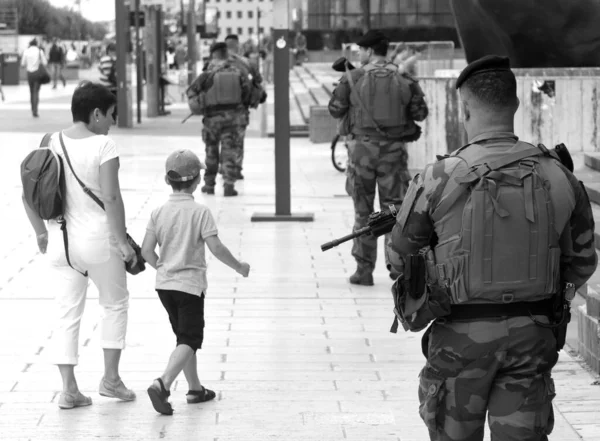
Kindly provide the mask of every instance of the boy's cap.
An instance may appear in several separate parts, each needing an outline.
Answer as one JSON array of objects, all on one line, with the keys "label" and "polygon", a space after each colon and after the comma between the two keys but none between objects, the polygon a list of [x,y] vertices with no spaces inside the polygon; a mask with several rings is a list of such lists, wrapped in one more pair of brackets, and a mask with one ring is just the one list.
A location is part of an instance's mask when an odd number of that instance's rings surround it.
[{"label": "boy's cap", "polygon": [[166,174],[171,181],[180,182],[185,182],[193,180],[200,174],[200,170],[205,168],[205,167],[196,154],[189,150],[177,150],[170,154],[166,161]]}]

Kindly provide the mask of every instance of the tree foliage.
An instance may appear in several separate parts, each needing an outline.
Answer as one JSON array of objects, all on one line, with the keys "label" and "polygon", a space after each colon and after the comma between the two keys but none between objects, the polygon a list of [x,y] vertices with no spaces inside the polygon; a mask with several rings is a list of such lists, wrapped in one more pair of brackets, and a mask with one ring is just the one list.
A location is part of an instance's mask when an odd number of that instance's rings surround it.
[{"label": "tree foliage", "polygon": [[17,4],[19,19],[19,34],[42,34],[49,38],[57,37],[62,39],[73,40],[86,40],[88,39],[99,40],[103,39],[107,32],[105,28],[102,24],[92,22],[84,18],[77,12],[64,8],[57,8],[53,6],[46,0],[18,0]]}]

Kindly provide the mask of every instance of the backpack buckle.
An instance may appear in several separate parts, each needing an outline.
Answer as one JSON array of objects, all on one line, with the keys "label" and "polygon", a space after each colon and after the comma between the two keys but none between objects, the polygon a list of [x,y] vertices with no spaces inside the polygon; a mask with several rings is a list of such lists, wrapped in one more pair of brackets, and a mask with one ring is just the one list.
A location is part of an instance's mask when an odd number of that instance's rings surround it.
[{"label": "backpack buckle", "polygon": [[503,294],[502,297],[502,302],[505,303],[510,303],[514,301],[514,294]]}]

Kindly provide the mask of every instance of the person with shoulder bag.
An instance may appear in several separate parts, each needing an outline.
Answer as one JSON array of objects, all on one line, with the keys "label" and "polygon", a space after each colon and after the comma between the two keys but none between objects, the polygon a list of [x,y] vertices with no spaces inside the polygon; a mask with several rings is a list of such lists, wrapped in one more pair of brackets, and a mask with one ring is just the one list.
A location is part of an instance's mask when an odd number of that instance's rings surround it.
[{"label": "person with shoulder bag", "polygon": [[63,410],[92,404],[92,400],[80,392],[73,370],[78,363],[79,330],[84,308],[89,278],[96,285],[103,313],[100,322],[100,344],[104,351],[104,373],[99,386],[100,395],[130,401],[136,398],[135,393],[124,385],[118,370],[121,353],[125,346],[129,300],[126,272],[136,273],[143,270],[143,260],[136,255],[142,252],[126,233],[125,212],[118,177],[120,163],[115,142],[107,135],[116,118],[116,97],[103,85],[85,82],[74,91],[71,107],[74,125],[60,132],[44,136],[41,148],[31,152],[21,165],[24,208],[35,231],[40,252],[48,255],[54,279],[50,289],[56,290],[57,308],[56,327],[49,344],[47,357],[58,366],[63,382],[63,388],[57,405]]},{"label": "person with shoulder bag", "polygon": [[431,440],[462,440],[483,441],[487,415],[491,438],[499,440],[546,441],[554,425],[553,400],[557,393],[551,374],[565,341],[566,328],[570,317],[570,301],[596,270],[597,260],[594,239],[594,216],[585,188],[572,173],[573,164],[562,145],[551,151],[541,144],[536,146],[520,140],[514,132],[514,118],[520,103],[517,94],[517,82],[507,57],[487,56],[468,64],[456,81],[468,144],[449,155],[441,156],[413,179],[396,219],[388,252],[392,267],[399,275],[393,289],[396,317],[406,330],[419,331],[429,325],[421,344],[427,361],[420,374],[419,413],[428,429]]},{"label": "person with shoulder bag", "polygon": [[30,93],[30,99],[32,114],[35,118],[39,117],[38,109],[39,105],[39,96],[41,85],[50,83],[50,76],[47,71],[46,67],[48,63],[45,54],[38,46],[37,38],[30,41],[29,46],[22,55],[21,66],[26,69]]},{"label": "person with shoulder bag", "polygon": [[[397,66],[387,61],[389,41],[382,32],[371,30],[359,42],[361,67],[351,70],[350,65],[345,63],[345,74],[335,89],[329,104],[329,113],[340,121],[338,128],[341,134],[347,135],[349,156],[347,172],[346,190],[353,200],[355,215],[354,231],[367,226],[370,216],[374,211],[375,192],[378,187],[381,210],[385,210],[391,205],[399,206],[402,202],[410,181],[406,143],[417,140],[422,131],[415,121],[422,121],[429,115],[422,91],[415,80],[399,72]],[[369,286],[374,284],[373,276],[377,255],[377,238],[370,235],[354,238],[352,254],[357,263],[357,270],[350,278],[350,283]],[[392,278],[397,276],[390,268],[386,253],[386,266]],[[390,235],[386,233],[385,242],[389,243]]]}]

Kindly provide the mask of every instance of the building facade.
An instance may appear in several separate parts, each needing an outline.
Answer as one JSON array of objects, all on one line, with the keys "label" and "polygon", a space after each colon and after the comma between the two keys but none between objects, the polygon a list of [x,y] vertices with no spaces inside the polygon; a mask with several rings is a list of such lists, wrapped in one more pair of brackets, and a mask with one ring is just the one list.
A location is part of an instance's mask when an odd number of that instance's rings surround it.
[{"label": "building facade", "polygon": [[[455,24],[450,5],[450,0],[370,0],[370,28],[394,28],[414,26],[443,26],[454,27]],[[360,0],[307,0],[307,29],[338,30],[363,29],[363,13]]]},{"label": "building facade", "polygon": [[256,41],[264,36],[269,34],[273,23],[273,0],[205,0],[206,7],[216,7],[218,11],[218,23],[219,29],[218,40],[223,40],[228,34],[236,34],[242,43],[250,39]]}]

